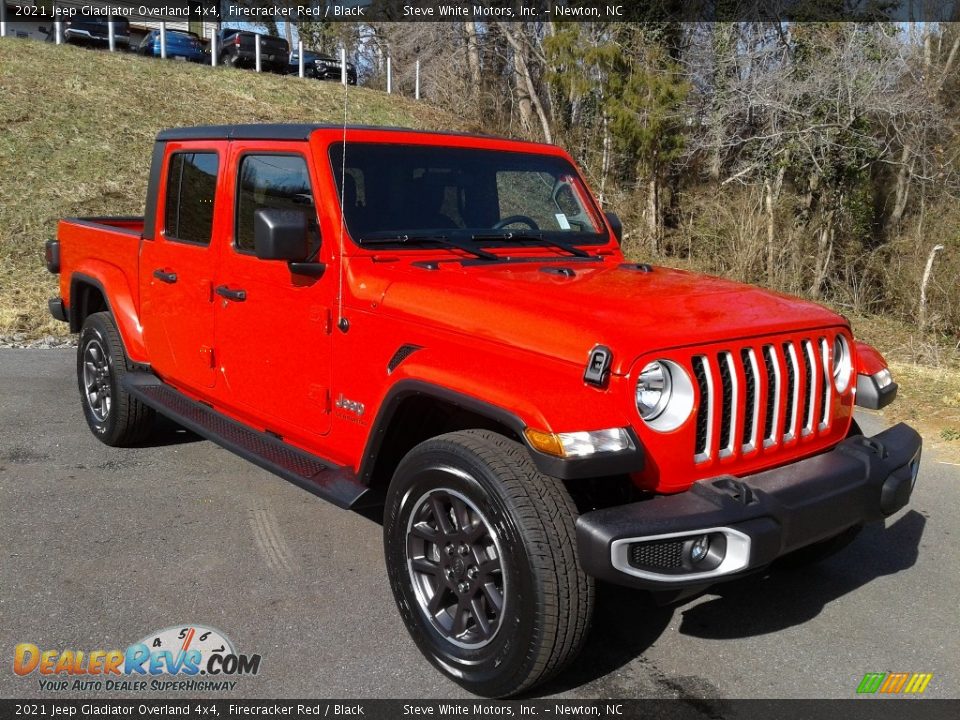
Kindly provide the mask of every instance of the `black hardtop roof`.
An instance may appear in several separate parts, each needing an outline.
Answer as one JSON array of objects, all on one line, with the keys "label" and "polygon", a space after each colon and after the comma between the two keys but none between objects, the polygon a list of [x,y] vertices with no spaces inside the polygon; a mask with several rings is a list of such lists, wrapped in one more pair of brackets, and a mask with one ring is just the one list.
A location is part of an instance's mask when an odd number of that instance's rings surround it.
[{"label": "black hardtop roof", "polygon": [[[343,125],[310,123],[282,124],[254,124],[214,125],[174,128],[162,131],[157,136],[158,142],[185,140],[306,140],[315,130],[343,130]],[[478,133],[422,130],[401,127],[348,124],[346,130],[372,130],[402,133],[421,133],[507,140],[515,142],[527,142]]]}]

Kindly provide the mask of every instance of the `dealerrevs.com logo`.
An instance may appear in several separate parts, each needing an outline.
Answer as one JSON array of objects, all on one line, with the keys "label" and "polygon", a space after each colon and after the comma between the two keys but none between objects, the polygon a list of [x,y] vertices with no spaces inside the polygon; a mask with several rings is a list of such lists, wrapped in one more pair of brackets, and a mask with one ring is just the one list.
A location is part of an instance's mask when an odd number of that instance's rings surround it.
[{"label": "dealerrevs.com logo", "polygon": [[237,684],[236,677],[256,675],[260,669],[261,655],[238,653],[224,634],[212,628],[196,624],[182,624],[152,633],[123,650],[115,649],[108,650],[42,649],[31,643],[21,643],[15,646],[13,668],[18,676],[37,675],[40,689],[46,691],[194,691],[233,690]]}]

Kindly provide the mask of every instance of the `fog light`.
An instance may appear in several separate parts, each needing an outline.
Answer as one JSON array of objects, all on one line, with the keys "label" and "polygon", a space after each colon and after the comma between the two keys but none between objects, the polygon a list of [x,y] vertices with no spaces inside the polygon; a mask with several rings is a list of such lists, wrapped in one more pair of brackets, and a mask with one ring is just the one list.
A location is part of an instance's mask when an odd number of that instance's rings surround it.
[{"label": "fog light", "polygon": [[691,562],[695,564],[701,562],[708,554],[710,546],[710,537],[707,535],[702,535],[691,544],[689,553]]}]

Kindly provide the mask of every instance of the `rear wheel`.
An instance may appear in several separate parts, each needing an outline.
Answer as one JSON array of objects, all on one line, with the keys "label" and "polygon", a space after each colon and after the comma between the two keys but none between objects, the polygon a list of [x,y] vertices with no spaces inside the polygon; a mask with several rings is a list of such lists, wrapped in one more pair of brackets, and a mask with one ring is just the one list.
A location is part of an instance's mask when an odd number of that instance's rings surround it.
[{"label": "rear wheel", "polygon": [[580,651],[592,615],[594,583],[579,567],[575,538],[576,509],[561,481],[540,474],[521,445],[490,431],[471,430],[447,434],[419,444],[400,463],[388,492],[384,525],[385,554],[390,583],[403,620],[419,648],[436,667],[471,692],[492,697],[512,695],[551,677]]},{"label": "rear wheel", "polygon": [[107,445],[118,447],[133,445],[143,440],[153,427],[154,411],[131,396],[122,388],[122,380],[127,370],[126,358],[119,332],[109,312],[98,312],[87,317],[81,330],[78,347],[77,364],[78,383],[84,415],[88,425],[95,436]]}]

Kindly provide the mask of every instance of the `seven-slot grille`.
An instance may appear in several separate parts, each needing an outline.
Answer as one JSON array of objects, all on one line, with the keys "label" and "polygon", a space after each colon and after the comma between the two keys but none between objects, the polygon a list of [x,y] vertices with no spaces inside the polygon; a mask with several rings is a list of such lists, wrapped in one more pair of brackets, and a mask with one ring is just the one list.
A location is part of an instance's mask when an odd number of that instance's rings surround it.
[{"label": "seven-slot grille", "polygon": [[712,352],[692,355],[692,374],[698,390],[694,459],[697,464],[714,459],[746,454],[762,448],[771,448],[831,428],[833,403],[832,358],[832,338],[819,337],[763,342]]}]

